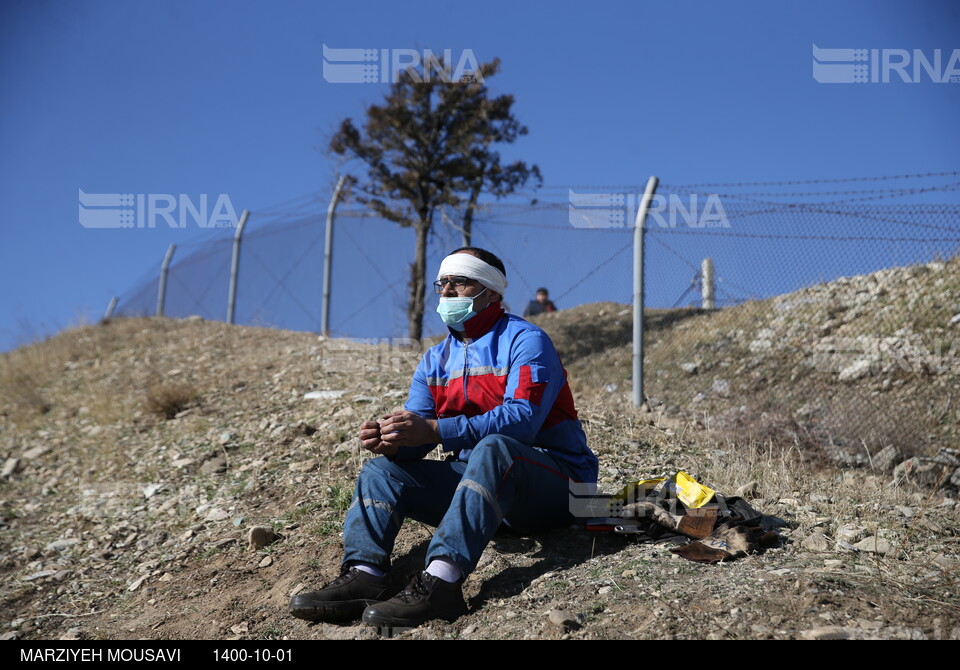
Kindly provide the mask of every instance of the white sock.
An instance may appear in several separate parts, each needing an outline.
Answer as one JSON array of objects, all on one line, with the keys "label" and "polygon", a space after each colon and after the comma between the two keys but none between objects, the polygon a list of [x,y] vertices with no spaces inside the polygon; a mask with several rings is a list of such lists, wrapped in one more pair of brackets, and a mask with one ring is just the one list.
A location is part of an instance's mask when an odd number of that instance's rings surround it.
[{"label": "white sock", "polygon": [[378,567],[371,564],[360,562],[356,562],[351,566],[358,570],[372,575],[378,577],[384,576],[386,573]]},{"label": "white sock", "polygon": [[459,566],[445,558],[433,559],[426,568],[426,572],[447,582],[451,583],[455,583],[462,577],[463,573]]}]

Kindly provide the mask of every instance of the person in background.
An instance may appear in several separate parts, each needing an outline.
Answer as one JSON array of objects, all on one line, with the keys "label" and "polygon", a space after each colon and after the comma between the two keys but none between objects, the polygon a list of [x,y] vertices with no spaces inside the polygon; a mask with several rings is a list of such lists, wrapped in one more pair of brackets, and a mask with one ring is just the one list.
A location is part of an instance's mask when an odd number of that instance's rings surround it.
[{"label": "person in background", "polygon": [[524,311],[523,316],[525,317],[535,316],[547,312],[553,312],[557,311],[555,304],[549,300],[549,294],[546,288],[542,287],[537,289],[535,300],[530,301]]}]

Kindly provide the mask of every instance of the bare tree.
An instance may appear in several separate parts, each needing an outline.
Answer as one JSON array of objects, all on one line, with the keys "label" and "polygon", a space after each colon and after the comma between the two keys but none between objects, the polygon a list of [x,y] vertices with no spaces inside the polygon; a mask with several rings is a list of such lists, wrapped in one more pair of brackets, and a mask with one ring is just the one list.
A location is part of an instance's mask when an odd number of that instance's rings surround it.
[{"label": "bare tree", "polygon": [[344,120],[331,140],[330,148],[335,153],[358,159],[366,165],[366,179],[356,179],[354,190],[356,199],[390,221],[415,230],[416,245],[410,272],[407,313],[410,338],[420,340],[425,301],[427,243],[436,210],[444,206],[461,207],[466,193],[469,199],[465,225],[468,231],[478,197],[484,189],[497,197],[509,194],[532,178],[538,183],[542,180],[538,168],[519,161],[502,166],[496,145],[511,143],[528,130],[512,116],[513,95],[490,97],[485,81],[499,70],[499,59],[479,66],[479,75],[461,82],[453,82],[409,70],[392,85],[384,104],[369,106],[362,132],[349,118]]}]

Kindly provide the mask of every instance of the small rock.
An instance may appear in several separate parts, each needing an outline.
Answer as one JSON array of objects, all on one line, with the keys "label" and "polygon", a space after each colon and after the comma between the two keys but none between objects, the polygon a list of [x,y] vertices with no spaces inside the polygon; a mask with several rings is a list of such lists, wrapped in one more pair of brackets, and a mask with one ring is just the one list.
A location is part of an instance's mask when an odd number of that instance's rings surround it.
[{"label": "small rock", "polygon": [[849,638],[848,632],[842,627],[838,626],[826,626],[812,629],[801,632],[801,638],[809,640],[841,640]]},{"label": "small rock", "polygon": [[236,635],[241,635],[247,633],[249,630],[249,626],[248,622],[242,622],[241,624],[235,625],[231,627],[231,631]]},{"label": "small rock", "polygon": [[220,444],[226,444],[230,442],[233,438],[233,434],[229,432],[222,432],[219,437]]},{"label": "small rock", "polygon": [[209,510],[204,518],[205,521],[222,521],[230,517],[230,513],[220,508],[215,507]]},{"label": "small rock", "polygon": [[265,556],[258,565],[259,568],[263,568],[268,567],[273,564],[273,560],[271,556]]},{"label": "small rock", "polygon": [[76,641],[82,639],[81,634],[80,628],[74,627],[71,628],[64,634],[57,639],[67,641]]},{"label": "small rock", "polygon": [[351,418],[357,416],[357,411],[354,407],[350,405],[346,405],[331,416],[334,418]]},{"label": "small rock", "polygon": [[137,590],[143,583],[147,578],[146,576],[142,576],[134,581],[129,585],[127,590],[131,592]]},{"label": "small rock", "polygon": [[696,374],[698,367],[696,363],[689,362],[681,365],[681,369],[688,374]]},{"label": "small rock", "polygon": [[600,595],[606,595],[612,592],[613,588],[610,586],[604,586],[599,588],[597,593]]},{"label": "small rock", "polygon": [[810,551],[821,552],[829,551],[829,543],[826,537],[821,533],[817,532],[810,535],[801,542],[802,547]]},{"label": "small rock", "polygon": [[41,446],[34,447],[22,453],[22,458],[26,460],[33,460],[43,455],[51,450],[51,448],[42,444]]},{"label": "small rock", "polygon": [[5,479],[11,477],[17,470],[20,463],[20,459],[11,457],[7,459],[0,474],[0,477]]},{"label": "small rock", "polygon": [[261,549],[267,546],[276,540],[277,536],[275,532],[270,528],[265,526],[255,526],[249,530],[247,539],[249,547],[255,550]]},{"label": "small rock", "polygon": [[359,448],[361,444],[359,438],[351,438],[336,446],[333,451],[335,455],[343,453],[348,453],[354,451]]},{"label": "small rock", "polygon": [[853,545],[857,550],[865,552],[886,555],[892,553],[894,549],[890,542],[886,539],[875,536],[870,536]]},{"label": "small rock", "polygon": [[58,570],[44,570],[42,571],[25,576],[21,579],[24,581],[32,581],[45,578],[53,575],[57,574]]},{"label": "small rock", "polygon": [[10,641],[19,639],[20,635],[19,631],[9,631],[0,636],[0,641]]},{"label": "small rock", "polygon": [[876,470],[882,472],[890,472],[902,458],[902,454],[897,447],[890,445],[881,450],[871,458],[871,463]]},{"label": "small rock", "polygon": [[57,540],[46,545],[45,550],[52,552],[64,552],[80,542],[79,538],[69,538],[67,539]]},{"label": "small rock", "polygon": [[190,465],[194,463],[194,459],[190,458],[181,458],[175,460],[171,463],[171,467],[178,469],[181,469]]},{"label": "small rock", "polygon": [[200,472],[203,474],[217,474],[225,472],[227,469],[227,460],[222,456],[215,456],[204,461],[200,468]]},{"label": "small rock", "polygon": [[304,399],[311,400],[322,400],[337,399],[344,395],[347,391],[343,390],[325,390],[323,391],[315,391],[309,392],[304,395]]},{"label": "small rock", "polygon": [[836,532],[836,539],[845,542],[852,543],[857,541],[862,538],[865,533],[865,529],[854,525],[846,524],[839,527]]},{"label": "small rock", "polygon": [[148,499],[152,497],[158,493],[166,488],[165,484],[156,484],[149,484],[143,488],[143,492],[144,498]]},{"label": "small rock", "polygon": [[871,365],[871,361],[867,360],[861,360],[854,363],[841,371],[838,378],[840,382],[845,382],[858,380],[870,374]]},{"label": "small rock", "polygon": [[943,569],[948,570],[952,569],[956,564],[956,560],[942,554],[939,554],[934,558],[932,562],[939,567]]},{"label": "small rock", "polygon": [[165,572],[158,580],[158,581],[163,582],[168,582],[173,580],[173,576],[170,572]]},{"label": "small rock", "polygon": [[949,322],[949,325],[953,326],[954,325],[960,324],[960,313],[958,313],[951,318]]},{"label": "small rock", "polygon": [[844,565],[843,561],[834,559],[825,559],[824,562],[824,567],[830,569],[841,569]]},{"label": "small rock", "polygon": [[897,465],[893,473],[894,481],[899,483],[905,481],[921,486],[934,486],[941,478],[943,466],[918,457],[913,457]]},{"label": "small rock", "polygon": [[914,516],[914,512],[912,508],[903,506],[897,506],[896,511],[901,515],[909,519]]},{"label": "small rock", "polygon": [[315,457],[307,460],[298,462],[290,463],[289,468],[291,471],[304,473],[313,471],[318,465],[318,461]]},{"label": "small rock", "polygon": [[556,626],[567,629],[568,628],[579,628],[580,622],[576,616],[568,611],[556,609],[552,609],[548,614],[549,621]]},{"label": "small rock", "polygon": [[357,395],[350,398],[354,402],[371,403],[375,403],[379,402],[379,398],[373,396],[363,395]]}]

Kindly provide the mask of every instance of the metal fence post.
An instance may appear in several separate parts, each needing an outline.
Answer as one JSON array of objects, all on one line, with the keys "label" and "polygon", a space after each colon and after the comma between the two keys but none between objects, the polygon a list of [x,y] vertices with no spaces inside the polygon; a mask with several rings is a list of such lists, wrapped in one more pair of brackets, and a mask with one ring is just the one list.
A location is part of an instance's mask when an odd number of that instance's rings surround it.
[{"label": "metal fence post", "polygon": [[702,280],[702,309],[715,309],[714,288],[714,268],[712,258],[705,258],[702,262],[702,268],[701,272]]},{"label": "metal fence post", "polygon": [[169,265],[172,259],[176,246],[175,244],[170,244],[163,261],[159,280],[157,306],[156,309],[156,316],[164,316],[164,311],[167,278]]},{"label": "metal fence post", "polygon": [[633,340],[633,406],[638,407],[644,402],[643,383],[643,320],[644,298],[644,245],[645,225],[647,214],[658,184],[657,176],[650,176],[648,181],[637,212],[634,235],[634,261]]},{"label": "metal fence post", "polygon": [[238,277],[240,247],[242,234],[249,215],[249,210],[243,210],[241,217],[235,233],[234,239],[230,280],[228,297],[227,318],[227,324],[234,324],[236,296],[236,292]]},{"label": "metal fence post", "polygon": [[117,296],[113,296],[104,315],[103,320],[107,321],[111,319],[119,299]]},{"label": "metal fence post", "polygon": [[324,281],[322,297],[321,322],[321,334],[325,337],[329,336],[329,319],[332,261],[333,229],[335,209],[345,182],[345,176],[341,175],[338,180],[328,206],[326,222],[324,258]]}]

